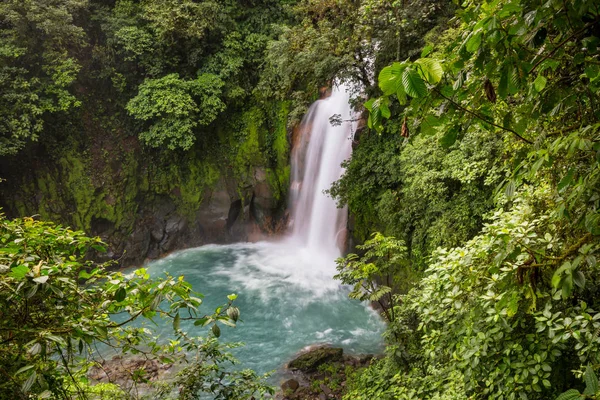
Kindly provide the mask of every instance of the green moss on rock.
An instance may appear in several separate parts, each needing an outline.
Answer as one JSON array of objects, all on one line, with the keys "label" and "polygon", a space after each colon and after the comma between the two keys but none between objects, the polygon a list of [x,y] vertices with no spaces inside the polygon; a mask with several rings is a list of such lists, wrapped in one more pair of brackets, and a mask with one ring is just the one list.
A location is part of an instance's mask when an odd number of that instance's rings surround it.
[{"label": "green moss on rock", "polygon": [[343,348],[338,348],[322,347],[310,351],[299,356],[288,364],[288,368],[295,369],[305,372],[313,372],[317,370],[320,365],[331,362],[343,360]]}]

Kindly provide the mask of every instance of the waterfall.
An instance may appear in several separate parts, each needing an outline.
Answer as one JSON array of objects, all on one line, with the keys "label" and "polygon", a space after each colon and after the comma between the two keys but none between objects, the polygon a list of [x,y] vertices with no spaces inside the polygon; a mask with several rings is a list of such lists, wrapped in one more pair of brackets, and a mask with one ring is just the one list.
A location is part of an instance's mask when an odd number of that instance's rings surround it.
[{"label": "waterfall", "polygon": [[[340,164],[350,156],[352,148],[352,134],[355,128],[355,124],[346,85],[334,86],[330,97],[314,102],[303,119],[295,141],[292,156],[292,166],[290,198],[291,222],[291,239],[300,246],[327,257],[336,258],[340,256],[346,233],[347,208],[337,208],[336,202],[323,192],[331,187],[332,183],[340,178],[344,170]],[[330,123],[330,117],[336,114],[340,115],[343,121],[341,125],[335,126]]]}]

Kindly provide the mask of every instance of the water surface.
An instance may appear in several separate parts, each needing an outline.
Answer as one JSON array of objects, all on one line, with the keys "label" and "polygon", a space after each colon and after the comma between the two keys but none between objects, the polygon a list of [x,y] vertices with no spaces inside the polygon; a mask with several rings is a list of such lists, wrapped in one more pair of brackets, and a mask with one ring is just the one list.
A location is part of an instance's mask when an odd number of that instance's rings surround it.
[{"label": "water surface", "polygon": [[[280,243],[262,243],[253,244],[212,245],[181,251],[149,264],[147,268],[152,275],[157,276],[167,272],[174,276],[183,275],[195,290],[205,295],[201,310],[209,313],[218,306],[227,302],[226,295],[236,293],[238,297],[235,303],[240,310],[240,320],[236,328],[221,325],[221,340],[229,342],[244,342],[246,346],[232,350],[244,368],[250,368],[262,373],[280,368],[306,346],[323,343],[344,348],[347,353],[374,353],[382,350],[381,333],[384,325],[378,315],[366,305],[347,297],[348,290],[332,278],[335,272],[334,262],[288,242]],[[207,329],[193,326],[190,322],[182,321],[180,328],[193,334],[203,334]],[[158,328],[166,334],[171,327]]]}]

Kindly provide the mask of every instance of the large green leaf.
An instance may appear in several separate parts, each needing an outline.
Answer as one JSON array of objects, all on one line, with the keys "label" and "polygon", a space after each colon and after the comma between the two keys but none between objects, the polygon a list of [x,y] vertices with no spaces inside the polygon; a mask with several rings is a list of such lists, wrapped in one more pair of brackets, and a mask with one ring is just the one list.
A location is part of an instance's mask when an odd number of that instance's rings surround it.
[{"label": "large green leaf", "polygon": [[8,275],[18,280],[23,279],[29,272],[29,268],[24,265],[19,265],[12,268],[11,267],[11,271]]},{"label": "large green leaf", "polygon": [[480,46],[482,41],[482,37],[483,33],[480,29],[471,34],[467,40],[466,43],[466,50],[471,53],[472,53],[479,49]]},{"label": "large green leaf", "polygon": [[402,83],[402,74],[406,67],[406,63],[400,63],[396,62],[389,66],[383,68],[380,73],[378,79],[379,86],[383,93],[388,96],[397,92],[399,87],[401,87]]},{"label": "large green leaf", "polygon": [[404,70],[402,77],[402,81],[405,92],[410,96],[414,98],[417,98],[426,96],[428,92],[425,83],[419,74],[416,70],[408,68]]},{"label": "large green leaf", "polygon": [[586,384],[586,388],[583,394],[590,395],[594,395],[598,393],[599,387],[599,382],[597,377],[592,368],[588,364],[584,375],[584,379]]},{"label": "large green leaf", "polygon": [[441,64],[439,61],[429,58],[421,58],[414,63],[420,66],[419,71],[422,75],[430,84],[434,85],[440,82],[443,76],[444,72]]},{"label": "large green leaf", "polygon": [[546,86],[547,80],[543,75],[540,75],[535,79],[534,84],[535,89],[537,92],[541,92],[545,87]]},{"label": "large green leaf", "polygon": [[455,129],[449,129],[439,140],[440,145],[444,148],[448,148],[452,146],[456,141],[458,136],[458,131]]},{"label": "large green leaf", "polygon": [[574,389],[571,389],[567,391],[558,396],[555,400],[572,400],[583,399],[583,397],[578,391]]}]

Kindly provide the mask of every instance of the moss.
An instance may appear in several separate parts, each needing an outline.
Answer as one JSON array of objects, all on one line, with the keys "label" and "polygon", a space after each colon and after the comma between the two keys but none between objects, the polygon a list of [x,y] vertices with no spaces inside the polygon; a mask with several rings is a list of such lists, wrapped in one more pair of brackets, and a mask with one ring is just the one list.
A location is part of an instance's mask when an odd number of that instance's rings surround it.
[{"label": "moss", "polygon": [[289,156],[290,144],[287,137],[287,125],[290,108],[290,102],[280,102],[277,106],[277,111],[275,128],[274,133],[274,138],[272,147],[275,152],[277,165],[279,168],[288,166],[289,162]]},{"label": "moss", "polygon": [[291,170],[289,164],[281,169],[273,169],[271,168],[267,169],[267,181],[268,183],[274,198],[276,201],[280,201],[286,198],[287,193],[289,185],[290,175]]},{"label": "moss", "polygon": [[[90,137],[82,137],[80,127],[75,129],[60,142],[48,147],[47,163],[37,166],[32,176],[19,175],[18,189],[6,196],[9,208],[20,215],[40,214],[44,219],[56,221],[90,233],[97,218],[111,222],[116,230],[130,233],[139,217],[140,206],[147,210],[167,197],[173,201],[179,214],[194,219],[208,191],[216,185],[222,175],[226,174],[237,183],[237,190],[241,199],[247,199],[248,189],[256,184],[255,175],[257,168],[265,168],[267,182],[276,200],[284,204],[289,181],[289,146],[286,127],[289,111],[289,102],[273,102],[264,108],[256,106],[244,112],[233,114],[213,132],[206,132],[193,149],[184,153],[148,151],[132,146],[131,136],[121,133],[121,127],[115,127],[112,121],[104,121],[99,131],[90,131]],[[102,134],[111,134],[111,140],[99,139]],[[4,195],[8,190],[1,188]]]},{"label": "moss", "polygon": [[205,160],[200,159],[196,159],[188,164],[188,170],[184,177],[178,176],[173,178],[178,179],[179,187],[179,195],[176,202],[181,213],[191,219],[194,215],[202,201],[207,188],[213,187],[220,178],[220,172],[217,165]]},{"label": "moss", "polygon": [[271,146],[270,150],[272,155],[271,168],[267,170],[267,175],[268,183],[276,200],[279,201],[286,197],[289,185],[290,171],[289,158],[290,146],[287,135],[287,124],[290,106],[290,102],[279,102],[275,108],[276,111],[274,121],[275,121],[272,136]]},{"label": "moss", "polygon": [[243,127],[243,131],[238,134],[238,143],[233,161],[234,173],[235,177],[239,178],[241,182],[248,181],[251,177],[250,175],[253,167],[265,164],[265,160],[260,148],[259,137],[261,134],[260,130],[263,129],[262,122],[264,117],[260,109],[256,107],[242,114]]},{"label": "moss", "polygon": [[343,349],[337,348],[322,347],[301,355],[289,363],[289,368],[299,370],[303,372],[314,372],[323,364],[341,360],[343,356]]}]

